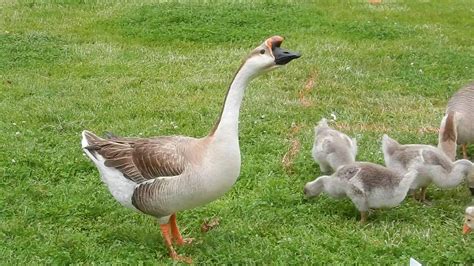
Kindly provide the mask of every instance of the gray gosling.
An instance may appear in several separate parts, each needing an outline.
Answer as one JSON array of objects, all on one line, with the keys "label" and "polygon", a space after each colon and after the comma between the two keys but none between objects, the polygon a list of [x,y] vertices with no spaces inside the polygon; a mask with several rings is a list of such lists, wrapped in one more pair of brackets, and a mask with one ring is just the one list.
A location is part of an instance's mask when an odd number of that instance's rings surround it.
[{"label": "gray gosling", "polygon": [[368,212],[370,208],[389,208],[394,207],[400,204],[406,196],[411,184],[414,180],[417,174],[416,170],[409,171],[406,175],[401,175],[383,166],[367,162],[356,162],[339,167],[334,174],[321,176],[313,181],[306,184],[304,188],[304,194],[308,197],[312,197],[317,196],[323,192],[334,198],[339,198],[348,197],[360,212],[362,224],[366,223],[368,216]]},{"label": "gray gosling", "polygon": [[319,165],[321,172],[333,172],[338,168],[343,165],[354,163],[357,152],[357,142],[355,138],[350,138],[345,134],[329,127],[325,118],[322,118],[314,129],[315,133],[315,137],[312,152],[312,156]]},{"label": "gray gosling", "polygon": [[385,134],[382,139],[382,149],[386,166],[394,171],[402,174],[406,173],[409,169],[416,169],[418,173],[416,178],[410,188],[416,192],[413,195],[415,199],[417,198],[416,191],[421,188],[421,191],[418,199],[424,203],[426,200],[426,189],[432,182],[438,187],[444,189],[453,188],[457,186],[464,180],[470,180],[474,174],[474,168],[472,162],[463,159],[452,162],[442,151],[435,147],[430,145],[412,144],[402,145]]}]

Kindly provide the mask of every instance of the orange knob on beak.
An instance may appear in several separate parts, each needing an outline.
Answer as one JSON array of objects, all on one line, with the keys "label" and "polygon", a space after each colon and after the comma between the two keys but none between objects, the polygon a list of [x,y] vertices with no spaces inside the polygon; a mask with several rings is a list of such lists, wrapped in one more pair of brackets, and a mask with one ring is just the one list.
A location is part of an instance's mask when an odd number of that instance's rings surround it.
[{"label": "orange knob on beak", "polygon": [[463,234],[465,234],[469,233],[472,229],[466,224],[464,224],[463,229]]}]

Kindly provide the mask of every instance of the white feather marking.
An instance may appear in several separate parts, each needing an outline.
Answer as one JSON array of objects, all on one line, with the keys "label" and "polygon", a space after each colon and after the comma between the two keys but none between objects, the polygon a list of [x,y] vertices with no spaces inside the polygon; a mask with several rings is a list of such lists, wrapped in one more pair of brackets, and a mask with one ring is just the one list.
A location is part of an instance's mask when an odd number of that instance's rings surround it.
[{"label": "white feather marking", "polygon": [[83,150],[88,157],[93,161],[99,171],[101,176],[101,180],[106,184],[110,192],[117,201],[124,206],[131,209],[136,210],[132,203],[131,199],[136,186],[136,183],[124,177],[121,172],[114,168],[105,166],[104,163],[105,159],[100,155],[97,152],[94,157],[89,150],[84,147],[90,146],[85,136],[85,130],[82,134],[83,137],[81,142]]},{"label": "white feather marking", "polygon": [[425,163],[425,158],[424,160],[423,151],[425,150],[421,149],[419,151],[420,158],[422,163]]},{"label": "white feather marking", "polygon": [[466,210],[466,214],[473,215],[474,215],[474,206],[469,206],[471,207],[467,207]]},{"label": "white feather marking", "polygon": [[361,168],[357,168],[357,172],[350,178],[349,183],[352,184],[352,185],[363,193],[365,193],[364,187],[361,179],[359,178],[358,177],[359,172],[360,174]]}]

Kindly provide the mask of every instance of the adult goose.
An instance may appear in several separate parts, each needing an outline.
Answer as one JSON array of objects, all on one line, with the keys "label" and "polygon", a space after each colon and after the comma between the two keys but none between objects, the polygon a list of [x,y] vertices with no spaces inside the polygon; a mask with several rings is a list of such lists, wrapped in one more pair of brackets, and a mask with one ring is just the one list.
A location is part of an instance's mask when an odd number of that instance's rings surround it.
[{"label": "adult goose", "polygon": [[474,143],[474,82],[457,91],[450,99],[447,106],[446,113],[441,122],[438,141],[438,147],[444,151],[453,162],[456,156],[457,145],[461,145],[462,149],[463,159],[467,159],[467,144]]},{"label": "adult goose", "polygon": [[339,167],[333,175],[327,177],[327,175],[319,177],[313,181],[306,184],[304,188],[304,194],[308,197],[312,197],[317,196],[323,192],[334,198],[338,198],[349,197],[360,212],[361,216],[360,223],[365,223],[367,220],[369,208],[387,208],[394,207],[400,204],[406,196],[411,184],[416,176],[416,170],[409,171],[404,176],[387,168],[373,163],[365,162],[356,162]]},{"label": "adult goose", "polygon": [[283,41],[282,37],[274,36],[267,39],[250,53],[238,70],[227,92],[222,110],[215,125],[207,136],[200,138],[181,136],[166,136],[150,138],[125,138],[115,137],[108,139],[103,139],[88,131],[82,133],[82,148],[96,166],[102,179],[115,199],[126,207],[156,217],[159,221],[162,234],[171,258],[188,262],[190,259],[178,255],[172,244],[173,239],[179,246],[186,242],[181,236],[176,223],[176,212],[206,204],[220,197],[232,187],[240,173],[241,159],[238,135],[238,126],[239,112],[247,84],[258,75],[286,64],[294,59],[299,58],[300,54],[288,51],[280,47]]},{"label": "adult goose", "polygon": [[313,159],[318,163],[322,172],[334,172],[339,167],[347,164],[354,163],[357,152],[357,142],[355,138],[350,139],[347,135],[328,126],[327,119],[323,118],[314,129],[315,133],[315,137],[312,150]]},{"label": "adult goose", "polygon": [[453,162],[439,149],[430,145],[413,144],[401,145],[395,140],[384,134],[382,141],[382,147],[385,163],[387,167],[398,172],[403,173],[407,172],[410,167],[418,171],[417,177],[410,187],[415,191],[414,195],[416,199],[416,190],[421,188],[420,201],[426,201],[426,190],[429,184],[433,183],[440,188],[445,189],[456,187],[464,180],[469,180],[474,173],[474,167],[471,161],[461,159]]}]

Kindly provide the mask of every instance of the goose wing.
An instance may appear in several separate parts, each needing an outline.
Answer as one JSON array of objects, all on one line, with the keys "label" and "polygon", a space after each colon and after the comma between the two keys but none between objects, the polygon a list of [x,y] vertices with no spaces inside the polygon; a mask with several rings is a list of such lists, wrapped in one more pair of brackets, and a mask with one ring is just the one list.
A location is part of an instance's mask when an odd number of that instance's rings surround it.
[{"label": "goose wing", "polygon": [[362,169],[360,165],[354,164],[350,164],[352,165],[346,165],[339,168],[336,173],[336,176],[347,183],[350,189],[353,194],[362,195],[364,194],[364,187],[362,183],[358,177]]},{"label": "goose wing", "polygon": [[185,154],[186,147],[194,138],[179,136],[171,136],[146,139],[142,138],[127,138],[113,137],[109,139],[102,139],[90,132],[85,132],[84,135],[89,145],[85,148],[89,150],[94,157],[98,154],[104,158],[104,165],[108,167],[112,167],[122,172],[125,177],[137,183],[141,183],[145,181],[159,177],[176,176],[184,172],[188,163]]}]

